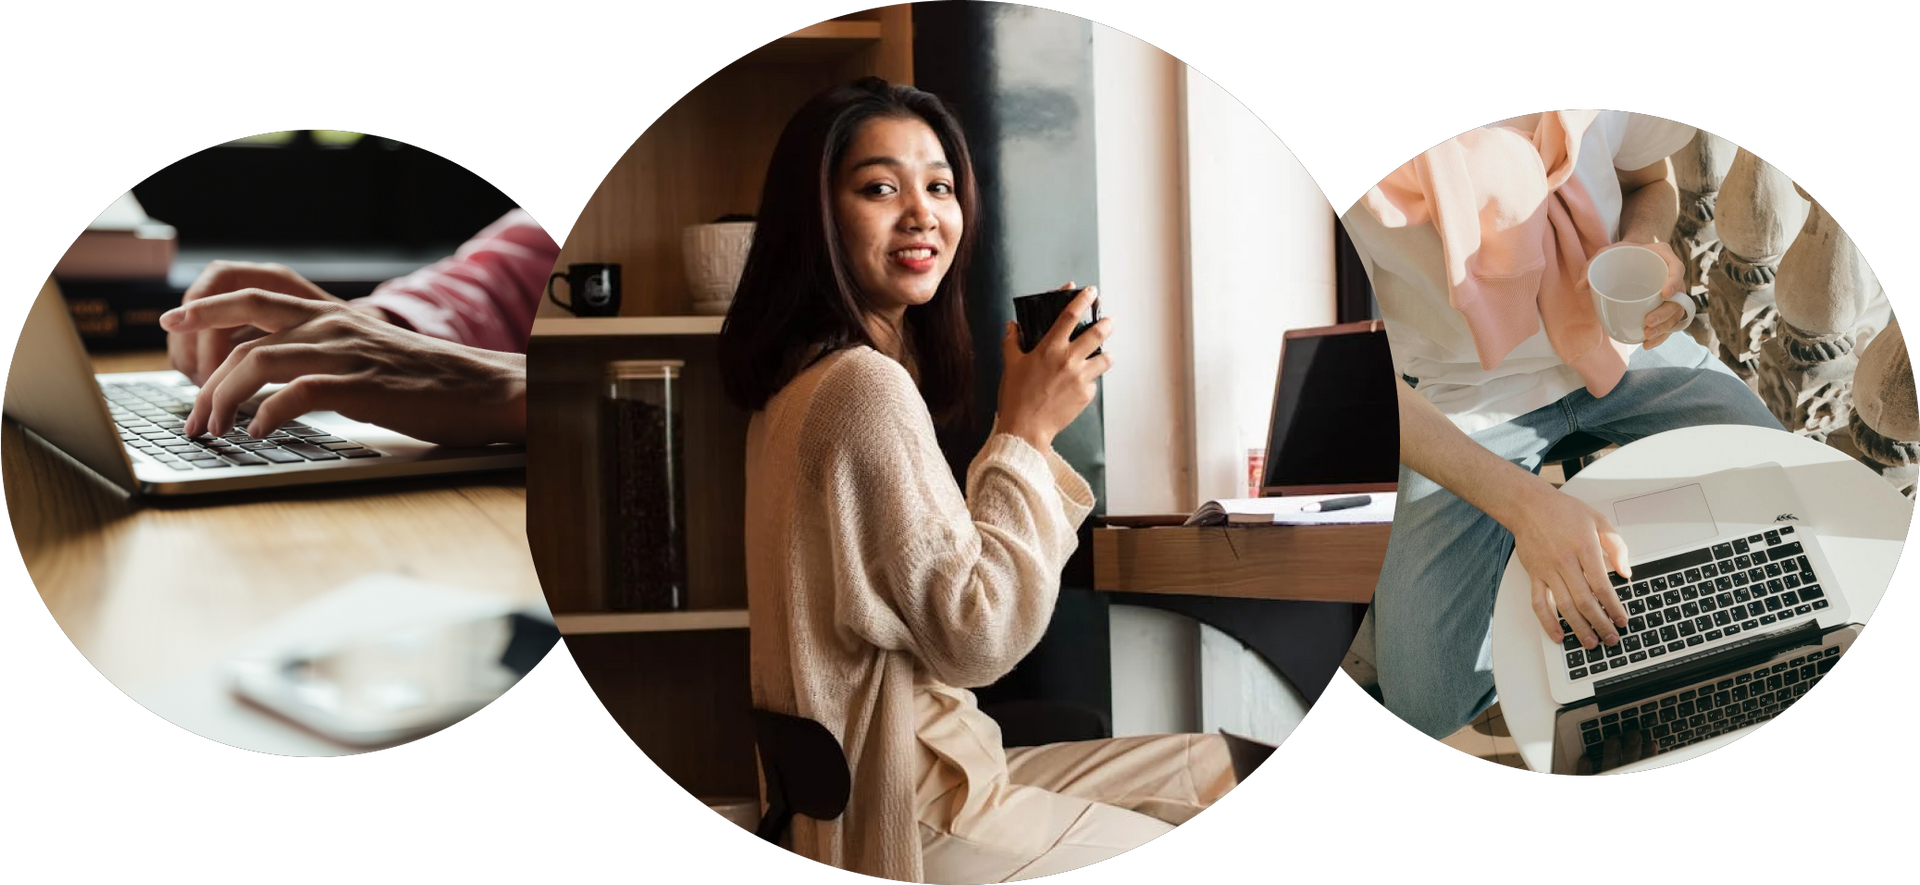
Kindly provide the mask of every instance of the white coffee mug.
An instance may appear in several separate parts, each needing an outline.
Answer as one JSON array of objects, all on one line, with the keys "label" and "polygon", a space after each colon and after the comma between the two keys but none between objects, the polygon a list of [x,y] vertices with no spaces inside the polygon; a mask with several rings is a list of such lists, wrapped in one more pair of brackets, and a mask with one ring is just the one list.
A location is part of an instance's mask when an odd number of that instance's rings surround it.
[{"label": "white coffee mug", "polygon": [[[1587,277],[1592,292],[1595,311],[1610,338],[1624,343],[1639,344],[1645,340],[1644,325],[1646,315],[1663,302],[1661,294],[1668,278],[1668,265],[1659,253],[1640,246],[1621,246],[1601,252],[1588,264]],[[1691,307],[1689,300],[1682,308]]]}]

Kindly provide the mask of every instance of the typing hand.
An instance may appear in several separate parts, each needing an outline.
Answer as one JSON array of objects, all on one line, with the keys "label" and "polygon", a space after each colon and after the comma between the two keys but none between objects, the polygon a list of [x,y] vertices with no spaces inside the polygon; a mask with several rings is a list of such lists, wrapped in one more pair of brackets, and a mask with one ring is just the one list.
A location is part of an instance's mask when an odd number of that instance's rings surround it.
[{"label": "typing hand", "polygon": [[1565,638],[1558,623],[1563,617],[1586,649],[1619,643],[1618,631],[1628,625],[1628,616],[1607,575],[1609,568],[1629,578],[1627,545],[1602,514],[1590,506],[1542,482],[1539,490],[1522,510],[1516,525],[1508,526],[1515,538],[1515,553],[1532,580],[1532,608],[1547,635],[1557,643]]},{"label": "typing hand", "polygon": [[262,401],[246,431],[257,439],[306,412],[327,410],[443,445],[476,445],[525,439],[525,357],[463,346],[407,331],[342,303],[293,296],[252,288],[193,300],[162,315],[160,323],[171,335],[254,327],[264,334],[237,344],[208,376],[182,429],[191,437],[207,431],[220,436],[232,430],[240,405],[271,383],[286,384]]},{"label": "typing hand", "polygon": [[[182,298],[183,305],[211,296],[252,288],[267,290],[306,299],[338,304],[343,302],[283,265],[232,261],[212,261],[188,288]],[[167,340],[170,366],[188,376],[196,385],[202,385],[238,344],[267,334],[262,329],[250,326],[176,332],[169,330]]]}]

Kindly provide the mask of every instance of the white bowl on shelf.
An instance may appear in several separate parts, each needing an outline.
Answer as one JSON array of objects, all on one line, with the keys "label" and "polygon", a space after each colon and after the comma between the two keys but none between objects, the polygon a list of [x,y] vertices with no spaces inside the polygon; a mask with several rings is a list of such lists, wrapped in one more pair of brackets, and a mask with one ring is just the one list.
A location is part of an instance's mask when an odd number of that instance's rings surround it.
[{"label": "white bowl on shelf", "polygon": [[683,265],[692,296],[692,311],[700,315],[723,315],[727,312],[741,276],[752,241],[755,225],[751,220],[687,226],[683,231]]}]

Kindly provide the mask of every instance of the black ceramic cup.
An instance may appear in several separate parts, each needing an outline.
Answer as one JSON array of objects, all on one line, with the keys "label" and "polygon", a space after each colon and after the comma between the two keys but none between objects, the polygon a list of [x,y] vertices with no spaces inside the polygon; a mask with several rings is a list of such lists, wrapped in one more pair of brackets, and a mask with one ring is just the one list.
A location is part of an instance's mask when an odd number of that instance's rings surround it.
[{"label": "black ceramic cup", "polygon": [[[616,263],[578,263],[569,265],[565,273],[552,273],[546,287],[546,296],[556,304],[577,316],[586,317],[617,316],[620,309],[621,283],[620,265]],[[553,284],[560,279],[566,279],[570,300],[563,302],[556,297]]]},{"label": "black ceramic cup", "polygon": [[[1013,302],[1021,350],[1029,353],[1052,328],[1057,319],[1084,287],[1073,289],[1054,290],[1015,298]],[[1076,339],[1100,317],[1098,299],[1092,306],[1089,317],[1078,323],[1070,334],[1070,339]],[[1101,350],[1097,349],[1092,354],[1098,355]]]}]

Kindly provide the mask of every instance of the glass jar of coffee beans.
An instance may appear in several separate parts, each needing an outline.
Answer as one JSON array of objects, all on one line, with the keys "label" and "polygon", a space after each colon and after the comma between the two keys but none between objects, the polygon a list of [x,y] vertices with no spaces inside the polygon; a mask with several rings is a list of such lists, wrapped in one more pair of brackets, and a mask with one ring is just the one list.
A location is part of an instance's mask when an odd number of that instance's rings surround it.
[{"label": "glass jar of coffee beans", "polygon": [[606,459],[605,522],[608,532],[607,590],[610,609],[631,611],[679,611],[687,606],[683,458],[680,377],[684,363],[678,360],[624,360],[606,363],[602,415],[602,450]]}]

